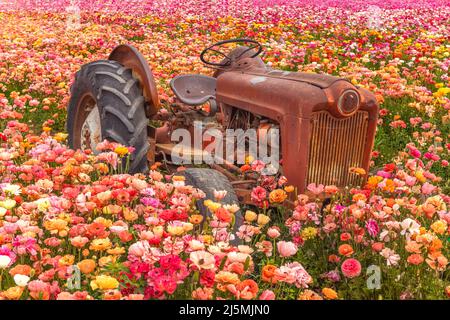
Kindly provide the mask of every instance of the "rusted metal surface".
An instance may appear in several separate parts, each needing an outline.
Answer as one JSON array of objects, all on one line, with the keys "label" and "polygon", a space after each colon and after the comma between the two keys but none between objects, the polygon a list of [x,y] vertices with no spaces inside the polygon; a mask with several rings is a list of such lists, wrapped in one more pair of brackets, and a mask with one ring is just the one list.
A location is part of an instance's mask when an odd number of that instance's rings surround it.
[{"label": "rusted metal surface", "polygon": [[[96,108],[99,109],[96,105],[95,98],[90,94],[86,94],[80,98],[77,107],[76,106],[77,114],[75,115],[74,128],[74,140],[73,144],[75,149],[86,148],[92,149],[91,142],[96,140],[101,139],[101,131],[100,132],[100,136],[92,136],[90,129],[90,126],[86,123],[89,116],[91,115],[91,120],[96,114],[91,112]],[[99,118],[96,126],[101,130],[101,125]]]},{"label": "rusted metal surface", "polygon": [[160,102],[159,103],[158,93],[153,74],[146,60],[138,50],[132,46],[128,45],[120,45],[113,50],[108,59],[116,61],[133,71],[133,75],[139,80],[143,88],[143,94],[146,100],[146,114],[149,118],[157,113],[159,108]]},{"label": "rusted metal surface", "polygon": [[[356,178],[349,176],[348,171],[352,165],[368,170],[375,132],[378,112],[378,106],[374,96],[369,91],[355,87],[347,80],[327,75],[278,71],[266,68],[248,58],[244,58],[234,63],[229,70],[218,75],[216,99],[223,109],[225,121],[229,120],[230,111],[236,108],[266,117],[277,122],[280,126],[282,169],[289,181],[298,188],[298,192],[304,192],[309,182],[343,186],[347,183],[357,183]],[[320,131],[314,124],[314,119],[328,122],[321,124],[327,128]],[[357,140],[357,146],[353,145]]]},{"label": "rusted metal surface", "polygon": [[312,183],[321,183],[327,185],[335,185],[339,187],[344,187],[347,185],[357,185],[361,184],[361,177],[348,171],[350,167],[363,167],[363,154],[366,141],[368,122],[368,113],[365,111],[359,111],[353,116],[346,118],[334,118],[328,111],[322,111],[313,114],[311,121],[311,134],[309,152],[309,160],[307,180],[307,184]]},{"label": "rusted metal surface", "polygon": [[[81,132],[81,149],[91,149],[94,153],[98,153],[96,148],[98,144],[102,141],[101,124],[100,114],[98,106],[96,104],[85,111],[88,112],[87,116],[82,125]],[[85,106],[86,109],[89,106]]]}]

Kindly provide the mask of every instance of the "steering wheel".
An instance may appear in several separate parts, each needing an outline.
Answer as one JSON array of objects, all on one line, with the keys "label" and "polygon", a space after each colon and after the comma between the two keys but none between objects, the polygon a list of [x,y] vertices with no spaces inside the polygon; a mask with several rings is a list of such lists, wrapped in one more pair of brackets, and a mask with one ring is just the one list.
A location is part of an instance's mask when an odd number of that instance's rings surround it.
[{"label": "steering wheel", "polygon": [[[246,53],[254,49],[257,49],[255,53],[250,56],[251,59],[259,55],[263,50],[262,45],[258,42],[254,40],[250,39],[242,38],[237,39],[232,39],[218,42],[207,48],[202,51],[200,55],[200,59],[204,64],[213,66],[218,67],[226,67],[230,65],[233,61],[237,60],[241,57]],[[223,45],[228,43],[251,44],[248,48],[244,50],[238,55],[234,57],[231,57],[222,52],[218,49],[214,49],[215,47],[219,47]],[[219,63],[206,60],[205,55],[210,51],[214,52],[224,57],[224,61]]]}]

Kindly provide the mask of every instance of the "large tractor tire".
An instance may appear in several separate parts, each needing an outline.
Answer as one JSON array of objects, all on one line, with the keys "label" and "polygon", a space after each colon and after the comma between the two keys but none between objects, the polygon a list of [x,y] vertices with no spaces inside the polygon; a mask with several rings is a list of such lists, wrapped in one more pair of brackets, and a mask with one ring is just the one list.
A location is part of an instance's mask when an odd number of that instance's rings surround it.
[{"label": "large tractor tire", "polygon": [[[224,199],[221,200],[221,203],[228,204],[233,204],[240,205],[236,194],[231,184],[226,176],[216,170],[205,168],[188,168],[182,171],[182,172],[185,177],[185,183],[201,190],[206,193],[206,198],[197,201],[196,205],[200,213],[205,217],[210,215],[209,211],[203,203],[205,200],[209,199],[214,201],[214,189],[218,191],[221,190],[226,190],[227,194]],[[243,218],[242,214],[239,210],[235,215],[235,223],[233,229],[233,233],[235,233],[243,223]],[[232,242],[236,242],[238,238]]]},{"label": "large tractor tire", "polygon": [[136,149],[131,156],[131,160],[129,168],[130,173],[144,172],[148,169],[147,158],[147,153],[149,149],[147,134],[148,119],[145,113],[145,101],[140,83],[133,75],[131,69],[127,69],[117,62],[106,60],[100,60],[85,65],[77,72],[75,81],[71,88],[71,97],[68,109],[67,129],[69,134],[69,145],[75,149],[90,149],[96,153],[96,145],[105,139],[127,146],[131,146]]}]

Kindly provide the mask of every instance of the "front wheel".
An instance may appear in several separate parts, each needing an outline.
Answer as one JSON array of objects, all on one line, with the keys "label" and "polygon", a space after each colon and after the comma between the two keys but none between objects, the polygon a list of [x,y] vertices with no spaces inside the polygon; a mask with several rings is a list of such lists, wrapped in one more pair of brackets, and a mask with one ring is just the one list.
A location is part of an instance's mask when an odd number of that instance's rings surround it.
[{"label": "front wheel", "polygon": [[131,70],[114,61],[102,60],[84,65],[76,75],[75,81],[71,88],[71,97],[68,108],[67,128],[69,135],[69,144],[72,149],[91,149],[95,154],[97,145],[105,139],[135,148],[130,160],[130,173],[144,172],[148,169],[147,158],[147,153],[149,149],[147,134],[148,119],[145,113],[145,100],[139,82],[133,75]]}]

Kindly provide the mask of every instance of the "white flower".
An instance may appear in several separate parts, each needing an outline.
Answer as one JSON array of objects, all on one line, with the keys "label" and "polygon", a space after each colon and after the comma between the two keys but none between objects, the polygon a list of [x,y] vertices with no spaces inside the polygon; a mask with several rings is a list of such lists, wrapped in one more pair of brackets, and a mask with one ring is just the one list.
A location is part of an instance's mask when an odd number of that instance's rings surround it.
[{"label": "white flower", "polygon": [[8,267],[11,261],[11,258],[8,256],[4,255],[0,255],[0,269],[4,269],[4,268]]},{"label": "white flower", "polygon": [[11,184],[6,184],[1,187],[1,188],[4,192],[9,194],[12,195],[19,195],[21,192],[21,187],[17,185]]},{"label": "white flower", "polygon": [[388,242],[390,241],[389,231],[385,229],[380,233],[379,237],[381,241]]},{"label": "white flower", "polygon": [[238,211],[240,210],[240,209],[238,205],[233,203],[234,204],[229,205],[229,204],[222,205],[224,206],[222,207],[231,213],[234,214]]},{"label": "white flower", "polygon": [[25,287],[28,283],[30,279],[31,278],[25,275],[17,274],[14,276],[14,280],[17,286],[21,287]]},{"label": "white flower", "polygon": [[393,266],[397,265],[400,259],[400,255],[396,254],[395,251],[389,248],[384,248],[380,253],[386,260],[387,266]]},{"label": "white flower", "polygon": [[419,234],[420,232],[420,225],[414,220],[410,218],[405,218],[401,223],[401,227],[402,229],[401,234],[404,235],[407,233],[412,234]]},{"label": "white flower", "polygon": [[215,199],[219,201],[223,199],[227,195],[227,191],[225,190],[218,190],[214,189],[213,191]]}]

